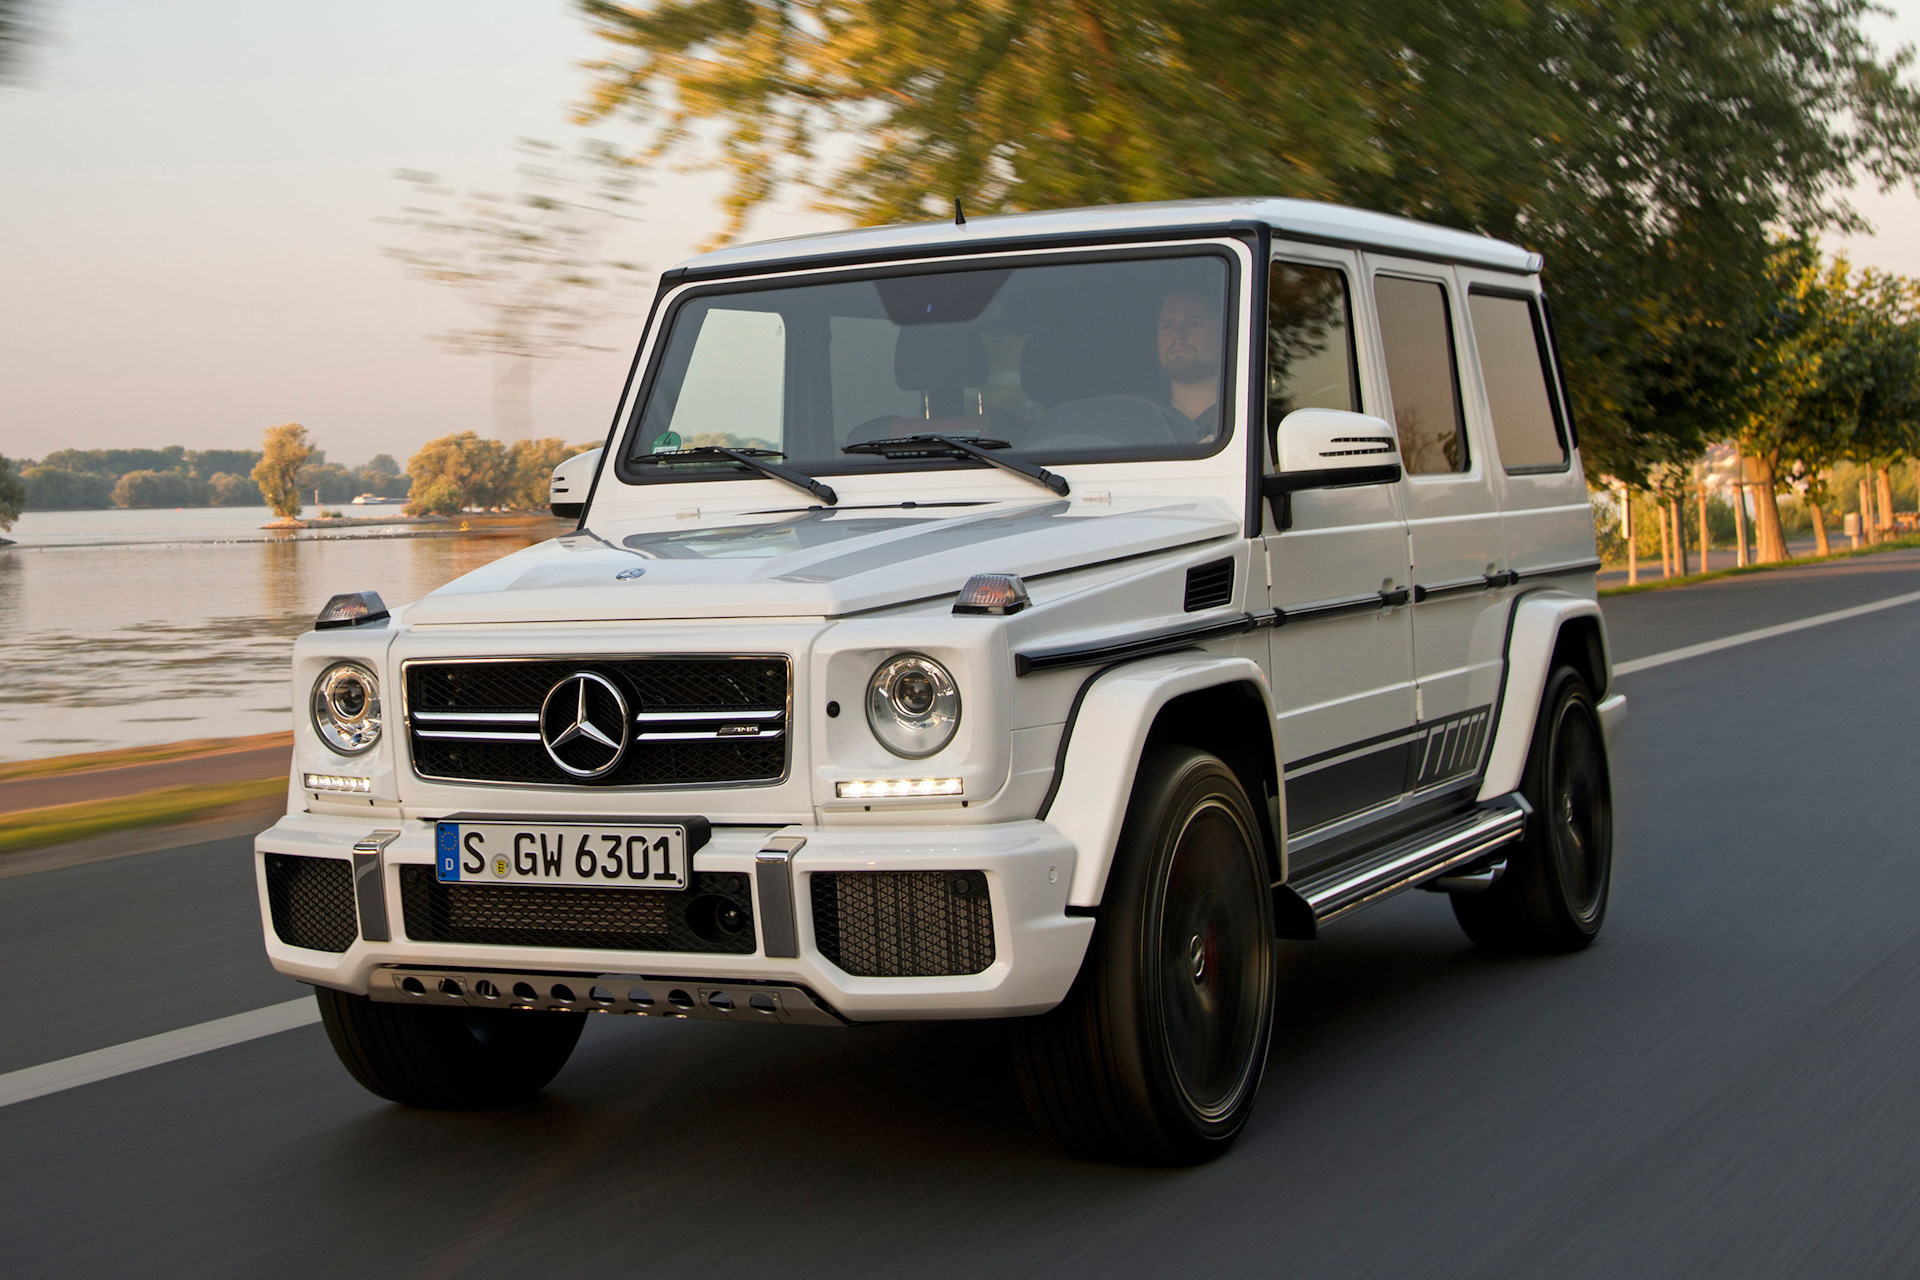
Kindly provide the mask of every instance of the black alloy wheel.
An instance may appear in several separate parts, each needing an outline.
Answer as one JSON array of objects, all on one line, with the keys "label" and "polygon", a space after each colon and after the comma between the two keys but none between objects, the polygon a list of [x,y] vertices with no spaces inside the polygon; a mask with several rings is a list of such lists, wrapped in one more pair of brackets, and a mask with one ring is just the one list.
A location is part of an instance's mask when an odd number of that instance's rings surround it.
[{"label": "black alloy wheel", "polygon": [[1490,949],[1569,953],[1589,946],[1602,926],[1610,890],[1613,828],[1610,776],[1604,740],[1592,696],[1583,677],[1571,667],[1559,666],[1550,671],[1520,791],[1533,808],[1525,838],[1509,856],[1507,872],[1487,892],[1452,896],[1456,917],[1471,940]]},{"label": "black alloy wheel", "polygon": [[1138,1163],[1191,1164],[1215,1157],[1232,1144],[1251,1111],[1266,1058],[1275,998],[1271,877],[1261,828],[1238,777],[1214,755],[1177,745],[1158,750],[1142,762],[1087,958],[1067,999],[1054,1012],[1026,1021],[1019,1044],[1022,1086],[1038,1122],[1069,1150],[1091,1158]]}]

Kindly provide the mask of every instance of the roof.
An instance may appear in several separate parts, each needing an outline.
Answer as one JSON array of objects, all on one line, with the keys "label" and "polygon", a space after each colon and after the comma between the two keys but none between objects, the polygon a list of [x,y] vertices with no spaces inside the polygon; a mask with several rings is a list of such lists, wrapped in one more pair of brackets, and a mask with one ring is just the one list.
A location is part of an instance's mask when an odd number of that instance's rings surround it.
[{"label": "roof", "polygon": [[940,252],[962,247],[987,247],[1004,242],[1134,232],[1191,230],[1200,234],[1224,231],[1235,223],[1265,222],[1279,234],[1370,249],[1466,263],[1519,273],[1538,272],[1542,257],[1510,243],[1403,218],[1328,203],[1294,199],[1249,197],[1142,203],[968,218],[963,226],[947,221],[833,231],[731,246],[684,261],[675,269],[703,275],[796,264],[817,259],[897,256],[912,249]]}]

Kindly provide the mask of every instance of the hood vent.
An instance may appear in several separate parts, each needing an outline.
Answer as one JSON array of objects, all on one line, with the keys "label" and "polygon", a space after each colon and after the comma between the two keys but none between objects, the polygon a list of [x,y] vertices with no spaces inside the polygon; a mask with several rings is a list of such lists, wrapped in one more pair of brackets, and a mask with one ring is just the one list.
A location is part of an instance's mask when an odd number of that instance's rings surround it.
[{"label": "hood vent", "polygon": [[1233,594],[1233,575],[1234,563],[1232,559],[1223,559],[1192,568],[1187,572],[1184,605],[1185,612],[1192,612],[1224,606],[1231,602]]}]

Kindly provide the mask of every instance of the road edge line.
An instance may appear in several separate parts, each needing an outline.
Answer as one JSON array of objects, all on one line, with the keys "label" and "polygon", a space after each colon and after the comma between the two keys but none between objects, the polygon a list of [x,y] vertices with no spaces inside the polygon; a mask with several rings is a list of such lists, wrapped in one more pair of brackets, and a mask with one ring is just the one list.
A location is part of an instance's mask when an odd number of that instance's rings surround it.
[{"label": "road edge line", "polygon": [[309,996],[221,1018],[0,1075],[0,1108],[316,1023],[320,1016],[316,1002]]},{"label": "road edge line", "polygon": [[1757,629],[1618,663],[1613,666],[1613,676],[1620,677],[1753,642],[1920,601],[1920,592],[1912,592],[1795,621]]}]

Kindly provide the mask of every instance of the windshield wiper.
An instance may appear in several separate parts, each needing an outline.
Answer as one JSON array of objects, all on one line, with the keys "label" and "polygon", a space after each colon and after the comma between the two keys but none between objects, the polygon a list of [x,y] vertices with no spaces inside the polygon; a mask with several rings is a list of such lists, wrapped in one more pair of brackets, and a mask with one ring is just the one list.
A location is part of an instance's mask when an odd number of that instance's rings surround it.
[{"label": "windshield wiper", "polygon": [[1069,494],[1069,485],[1065,478],[1044,468],[1013,457],[998,456],[988,450],[1012,448],[1009,442],[995,439],[958,437],[935,433],[925,433],[853,444],[843,447],[843,453],[872,453],[890,457],[934,456],[935,452],[970,457],[1029,479],[1062,496]]},{"label": "windshield wiper", "polygon": [[690,447],[668,452],[641,455],[630,460],[634,464],[668,464],[679,461],[723,458],[808,492],[828,506],[838,505],[837,493],[830,486],[799,471],[764,460],[786,456],[779,451],[755,448],[739,449],[710,445]]}]

